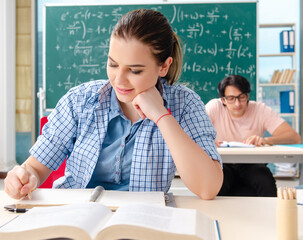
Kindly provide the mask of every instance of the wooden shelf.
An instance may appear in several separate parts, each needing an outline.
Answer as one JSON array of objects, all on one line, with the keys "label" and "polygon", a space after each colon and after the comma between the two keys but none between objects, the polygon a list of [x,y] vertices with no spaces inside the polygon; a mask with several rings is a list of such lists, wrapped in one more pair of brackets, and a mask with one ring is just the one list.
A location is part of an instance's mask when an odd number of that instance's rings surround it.
[{"label": "wooden shelf", "polygon": [[295,27],[296,24],[294,23],[274,23],[270,24],[259,24],[259,27],[262,28],[282,28],[291,27],[289,28]]},{"label": "wooden shelf", "polygon": [[295,56],[295,52],[284,52],[286,53],[281,53],[265,54],[259,54],[259,57],[291,57]]},{"label": "wooden shelf", "polygon": [[280,116],[285,117],[291,117],[296,118],[297,117],[297,113],[279,113]]},{"label": "wooden shelf", "polygon": [[259,83],[259,87],[273,87],[271,86],[280,87],[280,86],[283,87],[288,86],[292,87],[296,87],[298,85],[295,83],[283,83],[279,84],[275,83]]}]

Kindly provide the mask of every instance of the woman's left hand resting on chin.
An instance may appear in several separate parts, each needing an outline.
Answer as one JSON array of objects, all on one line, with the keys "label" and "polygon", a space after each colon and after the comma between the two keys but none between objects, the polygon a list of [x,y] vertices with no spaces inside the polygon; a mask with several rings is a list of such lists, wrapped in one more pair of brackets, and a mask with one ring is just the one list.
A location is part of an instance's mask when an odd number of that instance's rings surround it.
[{"label": "woman's left hand resting on chin", "polygon": [[133,99],[132,103],[135,108],[142,119],[148,118],[156,123],[157,119],[164,114],[168,113],[168,110],[164,107],[163,102],[163,100],[160,94],[160,93],[156,87],[153,87],[139,94]]},{"label": "woman's left hand resting on chin", "polygon": [[[219,162],[210,158],[208,154],[186,134],[172,115],[168,115],[158,120],[158,126],[173,158],[181,178],[186,186],[194,193],[203,199],[214,199],[221,187],[223,182],[223,173],[222,168]],[[133,105],[137,110],[142,119],[146,117],[155,122],[164,114],[168,114],[168,110],[164,107],[162,98],[156,87],[153,87],[137,95],[133,100]]]}]

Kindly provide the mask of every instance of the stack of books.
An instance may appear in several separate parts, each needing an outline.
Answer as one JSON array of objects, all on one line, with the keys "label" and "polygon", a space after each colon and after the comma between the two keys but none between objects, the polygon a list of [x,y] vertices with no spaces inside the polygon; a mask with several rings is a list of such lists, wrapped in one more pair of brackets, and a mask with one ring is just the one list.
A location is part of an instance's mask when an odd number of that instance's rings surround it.
[{"label": "stack of books", "polygon": [[292,82],[294,74],[296,70],[294,69],[285,69],[281,71],[279,70],[275,70],[272,76],[270,83],[273,84],[288,84]]}]

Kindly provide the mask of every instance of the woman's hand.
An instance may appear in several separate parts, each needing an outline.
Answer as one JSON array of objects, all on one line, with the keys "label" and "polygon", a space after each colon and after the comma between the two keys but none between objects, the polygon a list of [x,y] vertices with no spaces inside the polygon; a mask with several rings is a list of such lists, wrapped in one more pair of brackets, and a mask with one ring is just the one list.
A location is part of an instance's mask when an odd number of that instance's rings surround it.
[{"label": "woman's hand", "polygon": [[5,192],[11,197],[17,199],[21,199],[25,197],[32,191],[37,187],[38,180],[36,176],[30,166],[24,164],[20,166],[15,166],[12,170],[8,172],[7,176],[4,181],[5,185]]},{"label": "woman's hand", "polygon": [[139,94],[133,99],[132,103],[134,107],[135,108],[142,119],[145,119],[146,117],[155,122],[164,114],[168,113],[168,110],[164,107],[163,102],[163,100],[157,88],[153,87]]},{"label": "woman's hand", "polygon": [[42,183],[45,181],[52,171],[52,170],[48,168],[37,160],[35,157],[31,156],[20,166],[15,166],[12,170],[8,172],[7,176],[4,181],[5,185],[5,192],[11,197],[16,199],[20,199],[25,197],[28,195]]}]

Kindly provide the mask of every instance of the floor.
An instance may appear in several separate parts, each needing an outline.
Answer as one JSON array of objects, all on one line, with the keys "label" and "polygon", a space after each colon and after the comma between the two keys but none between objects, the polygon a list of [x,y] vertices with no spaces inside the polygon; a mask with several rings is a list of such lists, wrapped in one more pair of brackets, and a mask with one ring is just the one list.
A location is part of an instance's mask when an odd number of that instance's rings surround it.
[{"label": "floor", "polygon": [[[193,193],[189,191],[187,187],[183,184],[182,180],[178,177],[176,177],[173,181],[170,191],[171,192],[175,195],[194,195]],[[299,181],[296,177],[295,179],[291,178],[285,179],[287,178],[283,179],[277,179],[276,184],[277,182],[277,187],[282,187],[286,186],[290,187],[294,187],[298,185],[299,185]],[[0,179],[0,190],[3,190],[4,188],[4,180],[2,179]]]}]

